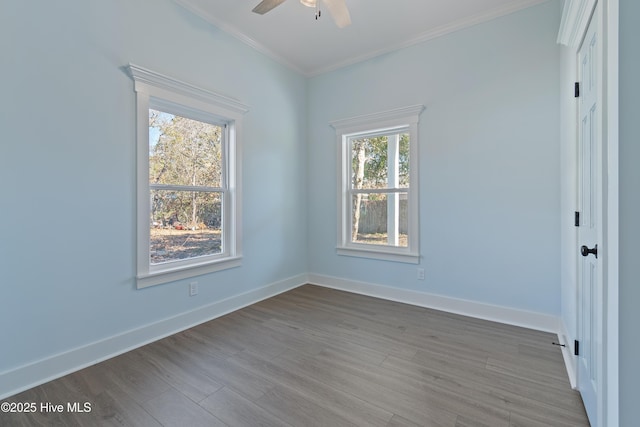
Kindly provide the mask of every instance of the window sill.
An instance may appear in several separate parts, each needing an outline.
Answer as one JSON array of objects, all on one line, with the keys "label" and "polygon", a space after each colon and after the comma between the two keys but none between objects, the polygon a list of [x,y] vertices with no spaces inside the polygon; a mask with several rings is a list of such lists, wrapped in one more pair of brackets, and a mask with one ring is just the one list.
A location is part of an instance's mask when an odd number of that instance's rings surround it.
[{"label": "window sill", "polygon": [[137,276],[136,279],[137,288],[140,289],[152,286],[189,278],[240,266],[242,258],[237,256],[215,261],[201,264],[163,270]]},{"label": "window sill", "polygon": [[420,255],[417,253],[411,253],[407,251],[394,251],[383,248],[347,247],[337,247],[337,254],[340,255],[365,258],[388,261],[416,264],[420,264]]}]

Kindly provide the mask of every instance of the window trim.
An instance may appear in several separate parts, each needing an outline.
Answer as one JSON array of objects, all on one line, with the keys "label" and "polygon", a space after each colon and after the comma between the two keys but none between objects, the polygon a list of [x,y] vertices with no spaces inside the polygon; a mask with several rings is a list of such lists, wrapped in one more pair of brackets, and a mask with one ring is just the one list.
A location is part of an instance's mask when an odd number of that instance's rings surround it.
[{"label": "window trim", "polygon": [[[127,68],[134,81],[134,90],[136,94],[137,198],[137,265],[136,284],[138,289],[240,266],[242,257],[241,198],[241,178],[242,118],[249,108],[234,99],[189,84],[130,63]],[[222,255],[202,257],[162,264],[151,264],[149,254],[150,227],[149,220],[150,213],[149,154],[149,122],[148,117],[150,108],[167,109],[169,113],[183,115],[198,120],[219,125],[226,124],[225,151],[226,187],[227,197],[223,206],[223,225],[224,251]]]},{"label": "window trim", "polygon": [[[337,208],[338,212],[337,245],[336,251],[338,255],[352,256],[382,260],[418,264],[420,260],[419,245],[419,169],[418,148],[419,144],[418,131],[419,115],[426,108],[422,105],[415,105],[386,111],[333,121],[329,123],[336,130],[338,175],[337,180]],[[407,191],[408,203],[408,247],[400,247],[356,243],[351,241],[351,204],[350,197],[352,193],[351,184],[351,160],[349,139],[355,136],[384,134],[385,132],[404,128],[408,129],[410,141],[409,150],[409,187]]]}]

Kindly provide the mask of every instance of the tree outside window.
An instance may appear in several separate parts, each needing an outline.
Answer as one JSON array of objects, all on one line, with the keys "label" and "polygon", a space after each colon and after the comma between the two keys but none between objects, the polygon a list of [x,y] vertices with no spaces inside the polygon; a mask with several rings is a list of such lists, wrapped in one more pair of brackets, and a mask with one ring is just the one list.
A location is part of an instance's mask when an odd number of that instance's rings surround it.
[{"label": "tree outside window", "polygon": [[150,259],[152,264],[221,253],[222,243],[223,144],[224,127],[150,109],[149,114],[149,158],[150,212]]}]

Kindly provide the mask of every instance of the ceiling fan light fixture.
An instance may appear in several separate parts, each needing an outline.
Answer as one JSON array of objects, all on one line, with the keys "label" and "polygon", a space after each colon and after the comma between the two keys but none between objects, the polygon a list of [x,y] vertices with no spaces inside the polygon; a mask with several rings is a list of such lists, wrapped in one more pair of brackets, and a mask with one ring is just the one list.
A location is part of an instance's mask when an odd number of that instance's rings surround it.
[{"label": "ceiling fan light fixture", "polygon": [[[326,6],[335,23],[338,28],[343,28],[351,24],[351,20],[349,11],[346,5],[346,0],[323,0],[323,6]],[[262,0],[252,11],[252,12],[263,15],[286,1],[287,0]],[[315,15],[316,21],[321,16],[321,12],[318,0],[299,0],[305,6],[315,8]]]}]

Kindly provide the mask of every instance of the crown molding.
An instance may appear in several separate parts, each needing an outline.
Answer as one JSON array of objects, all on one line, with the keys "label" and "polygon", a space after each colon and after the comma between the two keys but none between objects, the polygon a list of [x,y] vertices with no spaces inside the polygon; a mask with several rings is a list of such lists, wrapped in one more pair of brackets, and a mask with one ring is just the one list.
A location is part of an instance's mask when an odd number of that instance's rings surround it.
[{"label": "crown molding", "polygon": [[388,47],[371,52],[367,54],[356,56],[344,61],[339,62],[313,71],[308,73],[306,77],[311,77],[329,72],[370,59],[428,41],[495,19],[504,16],[550,1],[551,0],[529,0],[525,2],[519,1],[515,1],[501,7],[496,8],[482,14],[474,15],[458,21],[438,27],[414,37]]},{"label": "crown molding", "polygon": [[467,28],[540,4],[545,3],[552,0],[514,0],[507,4],[490,10],[484,13],[476,14],[449,24],[444,25],[428,31],[411,38],[365,54],[353,56],[346,60],[339,60],[328,65],[313,69],[303,68],[279,55],[258,41],[248,36],[237,28],[219,19],[199,6],[192,0],[174,0],[175,3],[211,24],[273,60],[306,77],[312,77],[323,74],[388,53],[427,41]]},{"label": "crown molding", "polygon": [[237,39],[250,47],[263,54],[284,66],[302,75],[307,75],[304,70],[299,67],[252,38],[243,33],[235,27],[224,22],[217,18],[212,14],[204,10],[200,7],[190,0],[173,0],[180,6]]}]

